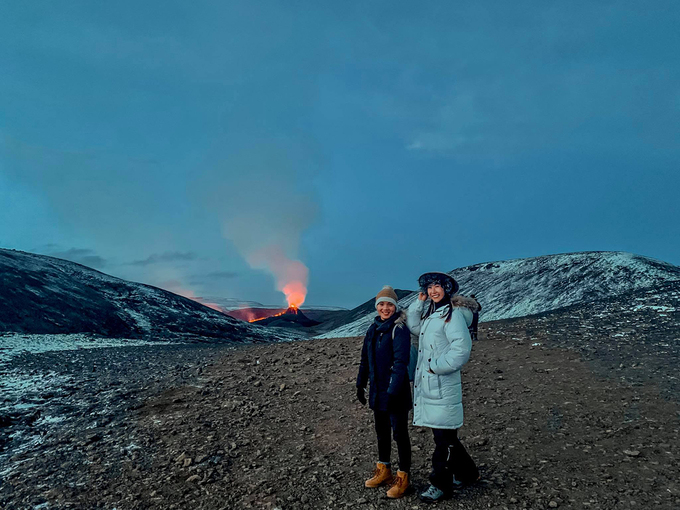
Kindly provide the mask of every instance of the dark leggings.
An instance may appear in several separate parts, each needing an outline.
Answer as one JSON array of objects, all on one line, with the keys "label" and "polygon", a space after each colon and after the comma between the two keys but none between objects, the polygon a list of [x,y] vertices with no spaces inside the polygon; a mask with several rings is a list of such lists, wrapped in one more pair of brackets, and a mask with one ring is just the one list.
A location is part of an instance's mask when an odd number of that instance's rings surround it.
[{"label": "dark leggings", "polygon": [[465,484],[472,483],[478,479],[479,473],[476,465],[457,437],[458,429],[432,429],[435,442],[435,449],[432,459],[432,472],[430,476],[430,483],[444,492],[450,492],[453,488],[453,476],[456,480]]},{"label": "dark leggings", "polygon": [[391,451],[392,431],[397,446],[399,458],[399,469],[410,474],[411,462],[411,446],[408,431],[408,411],[404,411],[393,414],[387,411],[374,411],[375,423],[375,428],[377,436],[378,444],[379,461],[386,464],[391,462]]}]

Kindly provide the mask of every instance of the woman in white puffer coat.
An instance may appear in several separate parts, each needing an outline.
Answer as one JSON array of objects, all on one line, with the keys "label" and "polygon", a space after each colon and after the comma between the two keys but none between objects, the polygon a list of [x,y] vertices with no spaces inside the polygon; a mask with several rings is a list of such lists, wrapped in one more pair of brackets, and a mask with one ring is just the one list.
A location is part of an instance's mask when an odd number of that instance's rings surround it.
[{"label": "woman in white puffer coat", "polygon": [[[472,321],[473,313],[478,306],[474,300],[457,295],[458,285],[452,277],[445,273],[432,272],[423,274],[419,279],[420,296],[407,310],[407,323],[411,333],[419,337],[418,358],[414,380],[414,425],[432,428],[435,442],[430,479],[431,485],[420,497],[423,501],[434,502],[449,496],[457,485],[475,482],[479,476],[476,465],[458,439],[457,432],[463,424],[463,410],[460,368],[469,360],[472,344],[468,328]],[[426,309],[425,301],[429,298],[430,302]]]}]

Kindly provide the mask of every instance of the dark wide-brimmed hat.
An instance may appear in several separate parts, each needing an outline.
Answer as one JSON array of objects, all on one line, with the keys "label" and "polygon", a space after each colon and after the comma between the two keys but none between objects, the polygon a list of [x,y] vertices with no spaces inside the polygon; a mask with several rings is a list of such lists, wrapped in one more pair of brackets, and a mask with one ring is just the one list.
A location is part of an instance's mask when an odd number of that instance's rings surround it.
[{"label": "dark wide-brimmed hat", "polygon": [[459,286],[453,277],[446,273],[440,272],[428,272],[420,276],[418,280],[419,285],[422,292],[427,293],[428,286],[434,283],[441,285],[442,287],[449,296],[452,296],[458,292]]}]

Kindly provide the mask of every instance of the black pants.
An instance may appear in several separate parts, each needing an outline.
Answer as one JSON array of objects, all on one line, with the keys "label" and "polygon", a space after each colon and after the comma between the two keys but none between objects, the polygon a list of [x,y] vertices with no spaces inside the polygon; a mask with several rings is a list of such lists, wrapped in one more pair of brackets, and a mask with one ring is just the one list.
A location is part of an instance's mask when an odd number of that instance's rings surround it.
[{"label": "black pants", "polygon": [[433,469],[430,478],[431,484],[445,492],[453,491],[453,475],[456,480],[465,484],[472,483],[478,479],[479,473],[474,462],[458,439],[458,429],[432,429],[435,442],[435,449],[432,459],[432,465]]},{"label": "black pants", "polygon": [[391,463],[391,451],[392,431],[397,446],[399,458],[399,469],[410,474],[411,462],[411,448],[410,439],[408,433],[408,411],[401,411],[394,414],[386,411],[374,411],[375,423],[378,445],[379,461],[383,463]]}]

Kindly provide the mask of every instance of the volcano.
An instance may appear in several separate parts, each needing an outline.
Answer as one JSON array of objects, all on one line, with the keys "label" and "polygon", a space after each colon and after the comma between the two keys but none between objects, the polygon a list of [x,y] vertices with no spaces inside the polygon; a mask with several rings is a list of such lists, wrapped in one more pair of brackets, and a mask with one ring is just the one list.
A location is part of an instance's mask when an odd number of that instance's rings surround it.
[{"label": "volcano", "polygon": [[294,306],[290,306],[285,310],[278,314],[252,321],[251,322],[261,326],[294,328],[299,327],[311,327],[320,324],[320,322],[310,319],[298,308]]}]

